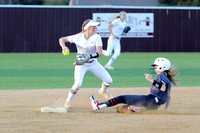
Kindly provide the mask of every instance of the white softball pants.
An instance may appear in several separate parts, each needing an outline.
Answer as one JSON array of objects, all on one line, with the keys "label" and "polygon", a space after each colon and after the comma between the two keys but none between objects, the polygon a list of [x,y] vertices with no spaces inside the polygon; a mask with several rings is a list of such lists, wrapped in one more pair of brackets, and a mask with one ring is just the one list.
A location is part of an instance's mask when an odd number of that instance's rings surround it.
[{"label": "white softball pants", "polygon": [[108,50],[103,50],[103,54],[106,56],[110,56],[112,53],[113,50],[114,52],[114,53],[110,60],[112,60],[112,63],[106,65],[111,65],[114,61],[115,60],[117,59],[120,54],[121,50],[120,39],[115,38],[115,40],[112,35],[108,38],[107,49]]},{"label": "white softball pants", "polygon": [[110,75],[100,63],[95,59],[94,58],[94,62],[90,63],[87,63],[83,65],[75,65],[74,78],[75,81],[73,86],[72,89],[76,91],[82,86],[83,79],[86,72],[89,71],[91,72],[96,76],[101,79],[101,80],[107,84],[111,84],[112,83],[112,79]]}]

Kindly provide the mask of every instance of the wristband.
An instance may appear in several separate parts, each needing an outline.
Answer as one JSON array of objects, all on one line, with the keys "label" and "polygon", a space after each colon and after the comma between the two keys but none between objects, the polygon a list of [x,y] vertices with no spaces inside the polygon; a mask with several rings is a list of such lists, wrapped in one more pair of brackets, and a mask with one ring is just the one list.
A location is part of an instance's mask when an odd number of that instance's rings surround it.
[{"label": "wristband", "polygon": [[98,58],[99,56],[99,54],[97,52],[95,53],[90,54],[90,58]]},{"label": "wristband", "polygon": [[152,84],[159,89],[161,89],[162,85],[162,83],[161,82],[157,82],[155,79],[154,82]]}]

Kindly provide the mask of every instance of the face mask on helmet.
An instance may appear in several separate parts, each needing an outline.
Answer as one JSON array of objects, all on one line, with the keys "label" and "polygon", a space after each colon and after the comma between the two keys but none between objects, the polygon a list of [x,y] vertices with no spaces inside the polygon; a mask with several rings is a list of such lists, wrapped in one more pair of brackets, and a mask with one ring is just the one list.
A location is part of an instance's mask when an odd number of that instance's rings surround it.
[{"label": "face mask on helmet", "polygon": [[161,57],[157,58],[154,62],[155,63],[150,66],[157,66],[156,69],[156,70],[161,72],[162,71],[170,70],[171,66],[171,64],[169,60],[165,58]]},{"label": "face mask on helmet", "polygon": [[157,74],[155,72],[155,68],[154,67],[150,67],[149,69],[149,73],[153,74]]}]

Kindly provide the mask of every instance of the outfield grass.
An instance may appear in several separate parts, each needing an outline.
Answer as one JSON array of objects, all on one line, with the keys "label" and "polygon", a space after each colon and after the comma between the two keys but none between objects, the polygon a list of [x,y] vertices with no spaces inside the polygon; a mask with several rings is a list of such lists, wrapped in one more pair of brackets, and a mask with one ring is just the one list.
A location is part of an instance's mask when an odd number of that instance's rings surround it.
[{"label": "outfield grass", "polygon": [[[60,53],[0,53],[0,90],[25,89],[32,89],[67,88],[71,88],[74,81],[73,76],[74,68],[73,63],[75,59],[75,53],[71,53],[69,56],[64,56]],[[114,71],[108,71],[113,79],[113,83],[110,87],[147,87],[151,84],[145,80],[143,75],[146,73],[149,73],[148,69],[155,59],[156,58],[161,56],[170,59],[172,64],[174,64],[180,71],[176,78],[180,81],[179,86],[185,87],[190,86],[200,86],[200,53],[122,53],[118,59],[112,65],[116,68]],[[91,72],[87,72],[83,83],[82,88],[101,88],[101,80],[94,76]],[[97,60],[104,66],[109,59],[108,57],[102,56]]]}]

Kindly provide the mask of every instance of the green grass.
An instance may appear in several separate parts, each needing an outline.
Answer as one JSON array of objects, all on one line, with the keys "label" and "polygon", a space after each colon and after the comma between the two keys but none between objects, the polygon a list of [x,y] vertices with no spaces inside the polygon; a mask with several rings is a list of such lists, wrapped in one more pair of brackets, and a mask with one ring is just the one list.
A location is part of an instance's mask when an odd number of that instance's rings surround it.
[{"label": "green grass", "polygon": [[[0,53],[0,90],[25,89],[38,89],[61,88],[69,88],[73,85],[74,79],[73,75],[74,69],[73,63],[75,59],[75,53],[71,53],[69,56],[64,56],[60,53]],[[175,77],[180,81],[178,85],[183,87],[192,86],[200,86],[200,53],[121,53],[120,57],[112,65],[116,68],[114,71],[108,71],[113,79],[113,83],[110,87],[147,87],[151,84],[145,80],[144,75],[145,73],[149,73],[148,69],[155,59],[156,58],[161,56],[170,59],[171,63],[175,65],[181,72]],[[82,88],[101,88],[101,80],[96,77],[91,73],[87,72],[85,76]],[[102,56],[97,60],[104,66],[109,59],[108,57]]]}]

